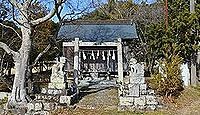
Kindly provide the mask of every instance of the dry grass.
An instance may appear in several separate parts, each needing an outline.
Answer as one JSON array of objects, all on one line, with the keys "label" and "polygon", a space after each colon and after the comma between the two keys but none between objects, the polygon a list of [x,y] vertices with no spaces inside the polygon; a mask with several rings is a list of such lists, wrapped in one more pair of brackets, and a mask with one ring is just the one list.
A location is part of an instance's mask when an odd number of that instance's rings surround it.
[{"label": "dry grass", "polygon": [[[99,92],[89,94],[84,97],[83,98],[78,104],[77,102],[77,107],[74,109],[69,109],[71,108],[65,109],[61,109],[54,112],[53,115],[200,115],[200,86],[196,87],[189,87],[185,89],[177,99],[176,98],[174,103],[167,103],[168,109],[163,110],[151,111],[127,111],[129,110],[122,111],[118,111],[117,105],[118,101],[117,96],[117,90],[115,89],[109,89],[103,90]],[[104,96],[106,97],[101,97],[102,99],[102,101],[100,101],[96,99],[98,98],[97,94],[103,94],[100,96]],[[87,105],[85,108],[81,105]]]}]

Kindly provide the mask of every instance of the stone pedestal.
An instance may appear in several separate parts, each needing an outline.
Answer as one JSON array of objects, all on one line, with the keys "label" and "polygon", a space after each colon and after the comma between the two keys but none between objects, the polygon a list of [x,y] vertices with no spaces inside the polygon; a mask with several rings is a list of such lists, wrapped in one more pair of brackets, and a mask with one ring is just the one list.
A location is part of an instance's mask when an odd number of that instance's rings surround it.
[{"label": "stone pedestal", "polygon": [[126,106],[131,108],[134,107],[137,109],[151,109],[153,110],[157,108],[158,102],[157,102],[154,90],[150,89],[148,89],[146,82],[145,84],[144,69],[144,65],[139,63],[134,59],[132,59],[131,58],[129,68],[130,66],[129,76],[125,76],[124,79],[124,84],[120,84],[120,88],[118,89],[124,94],[120,95],[119,100],[120,100],[119,103],[120,106]]}]

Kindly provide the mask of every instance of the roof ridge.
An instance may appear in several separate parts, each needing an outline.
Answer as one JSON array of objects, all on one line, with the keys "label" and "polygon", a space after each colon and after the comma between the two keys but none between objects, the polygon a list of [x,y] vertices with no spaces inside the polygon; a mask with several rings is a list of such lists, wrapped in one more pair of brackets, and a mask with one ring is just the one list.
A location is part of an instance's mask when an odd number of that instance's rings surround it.
[{"label": "roof ridge", "polygon": [[133,23],[133,21],[129,19],[123,19],[119,20],[76,20],[72,21],[66,20],[63,22],[63,25],[132,25]]}]

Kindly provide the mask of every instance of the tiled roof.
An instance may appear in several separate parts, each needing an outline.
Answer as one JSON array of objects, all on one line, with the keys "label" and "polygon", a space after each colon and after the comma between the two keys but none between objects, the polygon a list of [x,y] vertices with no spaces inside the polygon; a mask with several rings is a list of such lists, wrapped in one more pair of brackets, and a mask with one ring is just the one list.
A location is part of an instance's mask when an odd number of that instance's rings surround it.
[{"label": "tiled roof", "polygon": [[92,20],[94,21],[88,20],[80,20],[82,21],[77,21],[69,22],[65,21],[61,27],[58,34],[58,39],[64,39],[68,41],[73,40],[78,37],[79,38],[83,41],[94,41],[92,42],[99,41],[112,41],[118,38],[127,39],[131,39],[138,38],[136,31],[136,28],[135,23],[134,23],[130,20],[119,20],[115,21],[105,20]]}]

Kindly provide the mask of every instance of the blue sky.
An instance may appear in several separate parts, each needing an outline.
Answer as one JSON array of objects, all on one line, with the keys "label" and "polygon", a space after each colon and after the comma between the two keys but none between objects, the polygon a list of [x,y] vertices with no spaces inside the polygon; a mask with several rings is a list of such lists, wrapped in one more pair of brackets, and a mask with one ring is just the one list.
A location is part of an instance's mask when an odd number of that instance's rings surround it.
[{"label": "blue sky", "polygon": [[[68,2],[64,4],[64,8],[62,12],[62,15],[65,15],[67,13],[71,13],[73,12],[78,13],[82,11],[84,10],[82,9],[87,9],[84,11],[88,13],[89,12],[90,12],[95,9],[95,7],[99,6],[98,5],[106,3],[109,0],[68,0]],[[148,5],[149,4],[156,2],[156,0],[135,0],[133,1],[137,4],[139,4],[143,1],[146,1]],[[72,18],[76,18],[81,15],[76,16],[70,15],[66,17],[69,19]],[[57,19],[54,15],[53,20],[56,21],[57,21]],[[52,6],[51,4],[50,6]]]}]

